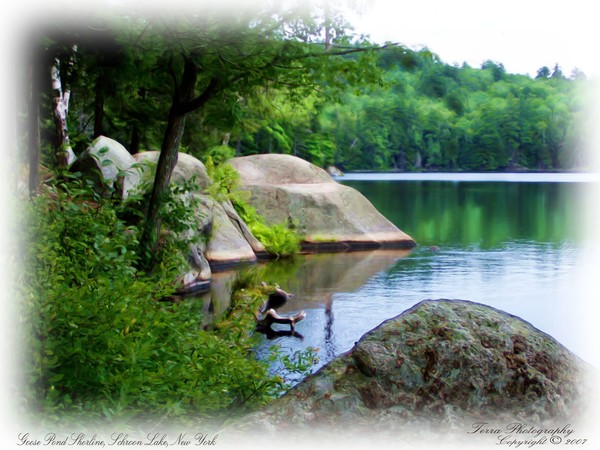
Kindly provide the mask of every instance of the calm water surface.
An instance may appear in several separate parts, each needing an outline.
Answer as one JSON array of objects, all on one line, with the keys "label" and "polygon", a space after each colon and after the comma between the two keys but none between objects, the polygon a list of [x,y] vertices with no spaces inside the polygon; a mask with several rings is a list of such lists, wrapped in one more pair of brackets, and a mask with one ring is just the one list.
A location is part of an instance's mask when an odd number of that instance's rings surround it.
[{"label": "calm water surface", "polygon": [[[553,336],[584,359],[591,360],[583,335],[579,332],[582,310],[579,272],[589,245],[579,226],[585,193],[590,180],[553,178],[501,181],[467,177],[450,181],[389,179],[369,175],[369,179],[357,180],[350,176],[339,181],[360,191],[388,218],[417,241],[419,246],[412,251],[380,251],[302,256],[291,262],[271,262],[267,267],[268,279],[297,296],[286,307],[285,312],[305,310],[308,317],[296,326],[302,337],[282,336],[263,340],[257,350],[259,355],[266,355],[270,346],[275,344],[288,354],[311,347],[318,348],[319,366],[351,348],[362,335],[382,322],[401,313],[421,300],[439,298],[472,300],[493,306],[523,318]],[[272,370],[281,372],[283,368],[274,366]]]}]

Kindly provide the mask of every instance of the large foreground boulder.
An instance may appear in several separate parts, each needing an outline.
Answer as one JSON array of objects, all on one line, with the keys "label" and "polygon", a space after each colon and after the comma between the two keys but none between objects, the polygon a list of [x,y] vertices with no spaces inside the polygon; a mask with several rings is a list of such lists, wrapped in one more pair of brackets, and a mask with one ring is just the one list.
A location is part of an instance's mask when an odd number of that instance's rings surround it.
[{"label": "large foreground boulder", "polygon": [[413,239],[398,228],[378,212],[366,198],[356,190],[338,183],[325,171],[299,158],[289,155],[267,154],[234,158],[228,162],[239,172],[243,189],[251,193],[250,202],[269,224],[287,223],[296,226],[300,234],[304,236],[306,250],[321,248],[329,249],[393,247],[410,248],[416,245]]},{"label": "large foreground boulder", "polygon": [[424,301],[366,334],[351,351],[335,360],[302,382],[262,411],[246,418],[239,427],[246,430],[265,430],[277,433],[295,428],[324,427],[341,432],[350,425],[354,427],[366,426],[368,430],[402,431],[407,425],[437,423],[468,432],[475,423],[508,423],[522,421],[530,424],[553,423],[571,423],[582,410],[582,393],[586,392],[586,376],[588,369],[582,361],[551,337],[519,318],[485,305],[465,301],[443,300]]}]

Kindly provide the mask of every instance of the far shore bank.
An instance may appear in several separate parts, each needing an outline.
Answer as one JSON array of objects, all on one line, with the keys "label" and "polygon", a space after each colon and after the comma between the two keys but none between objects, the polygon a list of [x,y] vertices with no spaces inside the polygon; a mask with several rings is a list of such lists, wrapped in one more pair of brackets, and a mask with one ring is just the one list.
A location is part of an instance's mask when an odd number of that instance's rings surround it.
[{"label": "far shore bank", "polygon": [[425,181],[429,180],[434,181],[457,181],[522,182],[600,182],[600,173],[594,172],[368,172],[364,172],[348,172],[343,175],[334,177],[336,181],[366,181],[370,180]]}]

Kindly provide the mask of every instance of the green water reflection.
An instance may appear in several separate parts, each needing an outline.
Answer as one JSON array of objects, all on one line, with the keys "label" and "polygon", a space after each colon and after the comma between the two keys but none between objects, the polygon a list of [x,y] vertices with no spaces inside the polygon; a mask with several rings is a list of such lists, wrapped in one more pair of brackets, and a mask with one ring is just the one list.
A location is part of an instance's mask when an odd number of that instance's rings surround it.
[{"label": "green water reflection", "polygon": [[581,239],[580,225],[584,183],[532,183],[413,181],[348,181],[343,183],[355,188],[361,192],[378,208],[380,212],[423,245],[450,246],[468,248],[474,246],[484,249],[496,248],[514,240],[528,240],[547,243]]}]

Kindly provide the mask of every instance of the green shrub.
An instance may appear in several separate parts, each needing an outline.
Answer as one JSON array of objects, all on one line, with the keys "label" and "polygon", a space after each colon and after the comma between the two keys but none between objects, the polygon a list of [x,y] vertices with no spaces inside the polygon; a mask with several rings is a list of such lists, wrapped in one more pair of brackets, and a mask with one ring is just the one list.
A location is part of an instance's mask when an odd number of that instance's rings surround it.
[{"label": "green shrub", "polygon": [[213,182],[205,191],[218,202],[230,200],[236,198],[240,198],[241,192],[238,188],[239,187],[240,175],[229,163],[216,164],[213,160],[211,156],[208,156],[205,165],[207,169],[207,173]]},{"label": "green shrub", "polygon": [[236,150],[226,145],[217,145],[219,146],[214,146],[208,149],[203,160],[204,163],[207,163],[209,159],[214,162],[214,164],[218,166],[223,164],[230,159],[235,157],[236,153]]},{"label": "green shrub", "polygon": [[231,326],[209,331],[200,330],[202,305],[192,299],[177,303],[156,301],[173,292],[172,274],[176,272],[179,262],[167,239],[163,247],[162,260],[150,277],[137,269],[138,229],[120,220],[111,201],[94,195],[77,183],[69,182],[52,186],[29,205],[26,223],[27,262],[21,288],[24,301],[23,320],[28,326],[26,379],[29,387],[25,397],[32,409],[53,420],[70,416],[114,419],[140,415],[179,416],[189,414],[210,417],[262,404],[274,395],[280,383],[267,374],[267,363],[256,360],[248,350],[252,345],[252,320],[230,317]]},{"label": "green shrub", "polygon": [[276,224],[271,226],[258,222],[250,225],[250,228],[253,234],[264,246],[269,253],[278,257],[286,256],[290,256],[298,253],[300,249],[300,238],[296,232],[288,227],[284,224]]},{"label": "green shrub", "polygon": [[261,215],[257,213],[254,207],[245,202],[236,199],[232,202],[236,210],[242,219],[248,226],[253,234],[263,245],[269,253],[278,257],[292,256],[296,254],[300,251],[300,246],[301,238],[295,230],[284,224],[267,225]]}]

